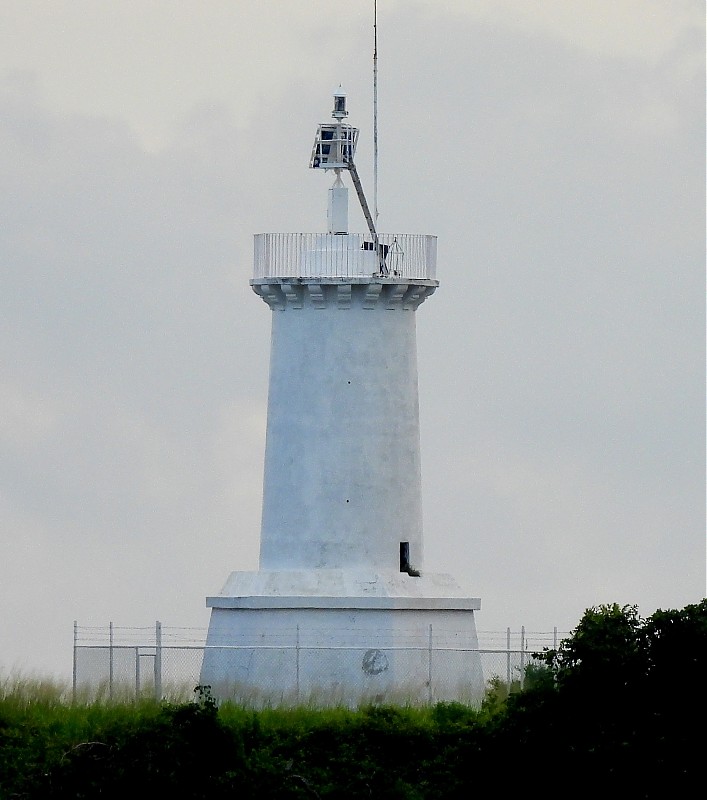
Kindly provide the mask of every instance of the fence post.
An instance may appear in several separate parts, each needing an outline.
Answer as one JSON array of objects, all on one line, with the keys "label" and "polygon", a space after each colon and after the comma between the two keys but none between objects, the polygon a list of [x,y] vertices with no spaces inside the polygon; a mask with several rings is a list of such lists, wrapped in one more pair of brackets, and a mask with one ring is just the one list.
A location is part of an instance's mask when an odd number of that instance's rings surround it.
[{"label": "fence post", "polygon": [[431,706],[433,700],[432,679],[432,623],[429,626],[428,653],[428,701]]},{"label": "fence post", "polygon": [[139,646],[135,646],[135,696],[137,702],[140,696],[140,659]]},{"label": "fence post", "polygon": [[113,650],[114,638],[113,623],[111,620],[109,623],[109,697],[112,701],[113,697],[114,667],[113,658],[114,657]]},{"label": "fence post", "polygon": [[77,621],[74,619],[73,628],[73,652],[72,675],[72,701],[76,703],[77,683],[77,648],[78,632]]},{"label": "fence post", "polygon": [[299,704],[300,698],[300,627],[298,624],[296,627],[296,703]]},{"label": "fence post", "polygon": [[553,633],[553,650],[557,650],[557,630],[558,632],[557,626],[554,626]]},{"label": "fence post", "polygon": [[161,622],[157,621],[155,625],[155,648],[154,671],[154,683],[155,699],[159,702],[162,697],[162,631]]},{"label": "fence post", "polygon": [[524,687],[525,673],[525,627],[521,625],[521,644],[520,667],[520,687],[521,691]]},{"label": "fence post", "polygon": [[510,695],[511,691],[511,630],[509,626],[506,632],[506,656],[507,678],[507,694]]}]

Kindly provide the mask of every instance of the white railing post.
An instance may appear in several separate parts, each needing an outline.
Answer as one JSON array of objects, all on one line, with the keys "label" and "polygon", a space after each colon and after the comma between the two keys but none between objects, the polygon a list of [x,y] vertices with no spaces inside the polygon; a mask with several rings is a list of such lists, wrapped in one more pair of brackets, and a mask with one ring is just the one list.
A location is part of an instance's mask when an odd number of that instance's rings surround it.
[{"label": "white railing post", "polygon": [[136,701],[138,701],[140,696],[140,659],[139,646],[135,646],[135,693]]},{"label": "white railing post", "polygon": [[114,665],[113,660],[113,648],[114,640],[113,623],[111,620],[109,623],[109,697],[112,701],[113,697]]},{"label": "white railing post", "polygon": [[521,691],[524,687],[525,675],[525,649],[526,645],[525,640],[525,627],[521,625],[521,646],[520,669],[520,685]]},{"label": "white railing post", "polygon": [[298,624],[296,627],[296,701],[299,705],[300,697],[300,627]]},{"label": "white railing post", "polygon": [[506,633],[506,669],[507,675],[506,679],[507,687],[507,695],[511,693],[512,674],[511,669],[511,630],[508,626]]},{"label": "white railing post", "polygon": [[155,699],[159,702],[162,697],[162,629],[161,622],[157,621],[155,625],[155,648],[154,671],[154,683]]},{"label": "white railing post", "polygon": [[431,706],[433,700],[432,679],[432,639],[433,635],[432,630],[432,623],[429,626],[428,651],[428,701]]},{"label": "white railing post", "polygon": [[74,619],[73,628],[73,652],[72,675],[72,701],[76,703],[77,685],[77,652],[78,630],[77,621]]}]

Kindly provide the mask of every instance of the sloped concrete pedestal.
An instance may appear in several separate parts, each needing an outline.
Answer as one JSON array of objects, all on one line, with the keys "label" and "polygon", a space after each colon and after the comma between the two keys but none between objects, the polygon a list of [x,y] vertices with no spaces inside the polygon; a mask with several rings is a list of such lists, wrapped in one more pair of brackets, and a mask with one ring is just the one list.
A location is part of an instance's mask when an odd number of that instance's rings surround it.
[{"label": "sloped concrete pedestal", "polygon": [[480,702],[484,689],[474,614],[480,607],[479,599],[466,597],[451,576],[441,574],[412,577],[400,572],[374,572],[327,569],[315,570],[232,572],[221,594],[206,600],[212,611],[200,682],[210,686],[214,696],[255,706],[299,704],[322,706],[342,704],[352,706],[373,702],[430,703],[445,700]]}]

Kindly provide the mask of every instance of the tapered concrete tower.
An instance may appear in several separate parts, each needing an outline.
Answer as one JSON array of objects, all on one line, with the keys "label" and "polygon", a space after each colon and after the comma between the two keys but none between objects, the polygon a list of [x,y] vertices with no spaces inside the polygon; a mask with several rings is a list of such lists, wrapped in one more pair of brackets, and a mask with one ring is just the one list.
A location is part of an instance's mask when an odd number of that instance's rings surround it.
[{"label": "tapered concrete tower", "polygon": [[[262,234],[255,236],[255,264],[252,288],[272,310],[272,334],[259,572],[232,572],[220,595],[206,599],[212,612],[201,678],[218,695],[263,702],[297,701],[354,703],[379,698],[424,702],[449,698],[470,699],[483,693],[483,683],[478,656],[474,611],[480,607],[449,575],[429,574],[424,570],[415,310],[437,289],[435,236],[378,234],[353,161],[359,132],[342,121],[347,116],[345,95],[340,90],[334,96],[333,122],[319,126],[309,166],[336,173],[329,193],[327,234]],[[340,177],[349,173],[368,224],[368,235],[348,233],[348,191]]]}]

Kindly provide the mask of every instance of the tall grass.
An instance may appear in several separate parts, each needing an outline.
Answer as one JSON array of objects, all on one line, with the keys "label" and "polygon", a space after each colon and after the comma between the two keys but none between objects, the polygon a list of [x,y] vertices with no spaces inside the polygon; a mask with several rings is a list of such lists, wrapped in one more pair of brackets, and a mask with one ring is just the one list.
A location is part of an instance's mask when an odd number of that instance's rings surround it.
[{"label": "tall grass", "polygon": [[27,707],[38,704],[48,707],[64,705],[71,700],[71,684],[67,681],[47,677],[23,674],[19,672],[13,672],[7,675],[0,674],[0,701],[16,707]]},{"label": "tall grass", "polygon": [[[7,674],[0,673],[0,717],[6,720],[21,717],[26,721],[38,724],[61,719],[68,724],[95,724],[100,721],[106,722],[153,716],[165,705],[203,704],[205,698],[191,685],[168,686],[159,702],[148,692],[136,698],[134,691],[128,687],[115,687],[111,694],[107,683],[74,693],[70,681],[49,677],[15,672]],[[218,705],[218,715],[225,724],[237,726],[256,717],[263,728],[287,730],[304,730],[314,726],[347,725],[369,712],[376,704],[353,708],[349,705],[323,705],[316,702],[316,698],[309,698],[300,704],[262,706],[257,709],[249,702],[225,701]],[[440,709],[464,709],[464,717],[482,716],[484,711],[458,703],[439,703],[432,706],[386,703],[385,708],[394,708],[398,720],[414,726],[434,725],[440,714]],[[497,687],[491,686],[489,691],[495,691]]]},{"label": "tall grass", "polygon": [[[313,705],[257,709],[228,702],[216,705],[205,691],[194,694],[188,703],[180,703],[101,692],[74,698],[68,682],[17,673],[0,677],[0,797],[83,797],[116,787],[126,796],[153,781],[155,786],[178,788],[184,797],[222,797],[214,792],[220,787],[229,792],[246,783],[258,789],[254,796],[276,796],[282,787],[315,778],[337,787],[345,774],[348,787],[364,779],[384,784],[379,796],[388,796],[385,782],[392,779],[399,761],[423,761],[425,749],[439,731],[476,724],[478,711],[456,704],[439,704],[433,707],[377,706],[355,709],[345,706],[317,707]],[[392,750],[402,746],[407,756],[393,757]]]},{"label": "tall grass", "polygon": [[71,683],[63,680],[14,672],[8,675],[0,675],[0,729],[28,732],[28,740],[44,741],[45,755],[49,757],[102,734],[107,729],[123,726],[130,727],[142,721],[153,719],[159,714],[161,704],[150,698],[127,702],[123,699],[109,699],[106,692],[94,693],[90,696],[73,696]]}]

